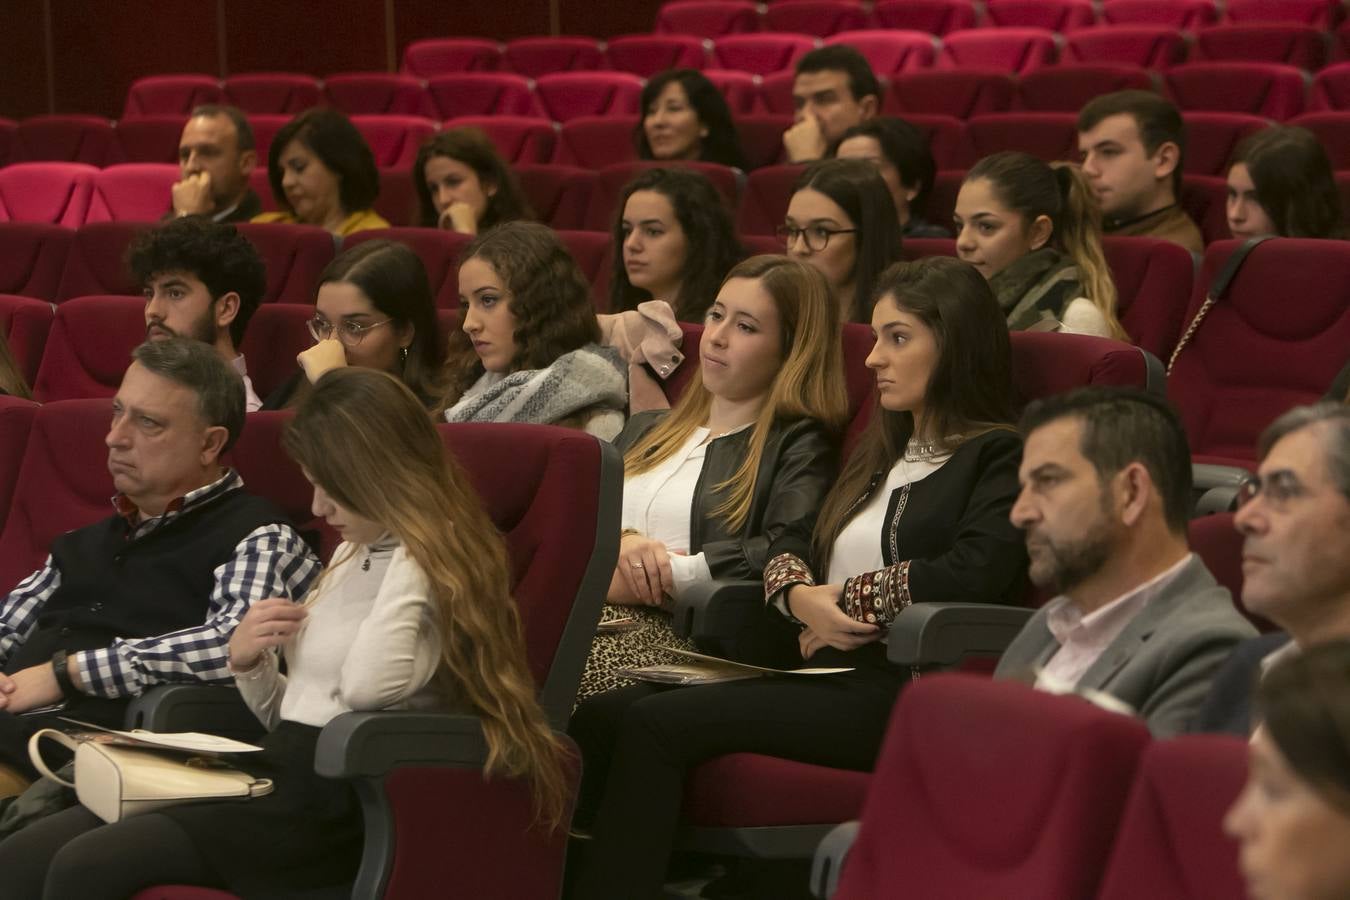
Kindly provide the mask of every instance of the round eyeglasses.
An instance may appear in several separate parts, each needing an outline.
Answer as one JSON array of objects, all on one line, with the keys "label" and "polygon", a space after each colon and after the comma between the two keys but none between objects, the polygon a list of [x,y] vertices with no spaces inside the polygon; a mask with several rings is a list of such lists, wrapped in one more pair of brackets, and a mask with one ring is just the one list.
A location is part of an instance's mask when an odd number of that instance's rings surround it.
[{"label": "round eyeglasses", "polygon": [[352,347],[359,345],[370,330],[389,324],[393,319],[388,319],[378,322],[365,325],[350,321],[346,321],[335,325],[320,317],[316,316],[306,323],[312,338],[317,342],[333,337],[345,346]]}]

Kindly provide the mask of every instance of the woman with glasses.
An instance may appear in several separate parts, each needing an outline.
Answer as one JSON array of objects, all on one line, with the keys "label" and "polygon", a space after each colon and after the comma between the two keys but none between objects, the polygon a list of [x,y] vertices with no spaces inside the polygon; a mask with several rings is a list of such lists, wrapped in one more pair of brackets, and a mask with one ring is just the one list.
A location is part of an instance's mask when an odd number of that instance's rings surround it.
[{"label": "woman with glasses", "polygon": [[873,288],[881,272],[901,258],[901,234],[898,218],[888,188],[874,164],[860,160],[840,159],[816,162],[807,168],[796,182],[783,225],[776,230],[789,255],[811,265],[823,273],[834,291],[841,321],[870,323]]},{"label": "woman with glasses", "polygon": [[265,399],[264,410],[293,406],[324,372],[346,365],[387,371],[401,379],[431,409],[438,399],[437,377],[444,356],[437,328],[435,305],[424,266],[418,256],[404,244],[387,240],[365,242],[337,256],[320,275],[314,315],[307,324],[315,345],[297,356],[302,369]]}]

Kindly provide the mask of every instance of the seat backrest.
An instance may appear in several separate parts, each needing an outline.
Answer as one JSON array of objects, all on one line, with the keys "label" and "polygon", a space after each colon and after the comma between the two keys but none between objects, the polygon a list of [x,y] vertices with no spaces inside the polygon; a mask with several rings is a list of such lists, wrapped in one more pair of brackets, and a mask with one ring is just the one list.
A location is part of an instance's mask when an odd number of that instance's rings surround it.
[{"label": "seat backrest", "polygon": [[1131,781],[1150,736],[1139,720],[1102,710],[1077,697],[1051,695],[1014,681],[994,681],[970,675],[938,674],[909,685],[897,702],[863,809],[860,830],[845,863],[835,900],[855,900],[903,894],[919,897],[1031,897],[1084,898],[1092,895],[1104,866]]},{"label": "seat backrest", "polygon": [[777,227],[782,224],[791,198],[792,188],[804,169],[803,165],[780,165],[765,167],[752,171],[747,178],[737,218],[737,232],[758,235],[773,235]]},{"label": "seat backrest", "polygon": [[975,161],[993,153],[1008,150],[1021,150],[1046,161],[1077,159],[1078,153],[1077,114],[1068,112],[1007,112],[976,116],[967,123],[966,132]]},{"label": "seat backrest", "polygon": [[894,76],[883,100],[883,111],[906,118],[909,113],[948,115],[963,120],[973,115],[1006,111],[1011,108],[1015,92],[1014,80],[1006,72],[974,69],[907,71]]},{"label": "seat backrest", "polygon": [[323,82],[323,94],[327,103],[348,115],[364,114],[432,115],[426,91],[420,79],[407,74],[383,72],[353,72],[328,75]]},{"label": "seat backrest", "polygon": [[1144,752],[1101,886],[1099,900],[1126,900],[1143,896],[1181,900],[1245,896],[1245,887],[1238,865],[1238,846],[1222,829],[1222,819],[1242,789],[1247,770],[1247,741],[1227,735],[1191,735],[1154,743]]},{"label": "seat backrest", "polygon": [[1131,341],[1162,360],[1167,360],[1180,334],[1194,279],[1194,264],[1189,251],[1177,244],[1159,239],[1109,236],[1103,238],[1103,248],[1118,294],[1117,314]]},{"label": "seat backrest", "polygon": [[[927,140],[938,169],[962,169],[976,161],[971,146],[966,122],[952,115],[909,113],[902,117],[919,130]],[[949,215],[943,222],[951,221]]]},{"label": "seat backrest", "polygon": [[473,237],[452,231],[414,227],[396,228],[369,230],[352,235],[344,243],[344,248],[354,247],[371,240],[394,240],[405,244],[415,252],[424,265],[437,307],[441,309],[454,309],[458,307],[458,264],[460,255]]},{"label": "seat backrest", "polygon": [[82,223],[87,212],[97,169],[93,166],[82,163],[35,162],[31,163],[14,163],[0,168],[0,222],[25,222],[48,223],[74,228]]},{"label": "seat backrest", "polygon": [[733,115],[738,116],[754,112],[759,102],[760,87],[754,74],[739,71],[719,69],[707,69],[703,73],[723,95]]},{"label": "seat backrest", "polygon": [[12,134],[9,156],[10,162],[33,162],[42,161],[83,163],[95,166],[104,166],[117,161],[117,144],[113,124],[110,120],[95,116],[77,115],[46,115],[31,117],[18,122]]},{"label": "seat backrest", "polygon": [[379,168],[411,167],[423,142],[437,131],[436,121],[419,116],[379,115],[356,115],[351,117],[351,122],[361,133],[370,147]]},{"label": "seat backrest", "polygon": [[609,166],[637,160],[637,154],[633,134],[638,120],[628,116],[587,116],[574,118],[562,124],[559,134],[557,151],[552,161],[558,164],[574,166],[596,170]]},{"label": "seat backrest", "polygon": [[1189,30],[1216,22],[1218,15],[1214,0],[1108,0],[1103,5],[1103,24],[1114,26],[1146,25],[1165,26],[1178,30]]},{"label": "seat backrest", "polygon": [[1350,109],[1308,113],[1300,116],[1289,123],[1310,130],[1326,152],[1333,165],[1333,169],[1339,172],[1350,169]]},{"label": "seat backrest", "polygon": [[926,69],[932,65],[936,57],[938,42],[932,35],[923,32],[871,29],[841,31],[824,40],[825,45],[847,45],[857,50],[865,57],[876,74],[883,77],[889,77],[898,73]]},{"label": "seat backrest", "polygon": [[34,397],[44,403],[58,400],[113,397],[131,360],[131,351],[145,339],[144,301],[140,297],[118,296],[84,296],[59,304],[33,388]]},{"label": "seat backrest", "polygon": [[267,280],[263,303],[275,302],[313,304],[319,274],[335,255],[334,243],[331,235],[319,227],[278,223],[259,224],[243,223],[236,226],[238,232],[250,241],[263,259],[266,268]]},{"label": "seat backrest", "polygon": [[258,168],[254,170],[255,175],[261,173],[263,177],[263,183],[266,183],[266,172],[271,144],[276,135],[294,117],[288,114],[265,113],[250,114],[248,118],[254,132],[255,140],[255,147],[259,164]]},{"label": "seat backrest", "polygon": [[500,155],[509,163],[543,163],[553,161],[554,149],[557,138],[556,126],[549,120],[537,117],[494,115],[457,117],[444,123],[443,128],[463,127],[468,126],[478,128],[488,135]]},{"label": "seat backrest", "polygon": [[1096,24],[1096,10],[1091,0],[994,0],[986,5],[986,26],[1039,28],[1057,32],[1062,32],[1077,28],[1090,27]]},{"label": "seat backrest", "polygon": [[54,306],[50,302],[16,295],[0,294],[0,332],[4,337],[20,376],[30,386],[34,383],[48,336],[54,320]]},{"label": "seat backrest", "polygon": [[781,114],[752,114],[738,117],[736,121],[737,133],[748,164],[752,170],[758,168],[777,164],[784,158],[784,151],[782,140],[783,133],[793,124],[792,116]]},{"label": "seat backrest", "polygon": [[315,310],[313,304],[281,303],[268,303],[259,307],[251,318],[239,349],[246,359],[249,378],[258,397],[265,398],[280,386],[298,370],[296,356],[314,344],[306,326],[307,321],[313,317]]},{"label": "seat backrest", "polygon": [[1326,62],[1329,54],[1329,42],[1323,31],[1315,25],[1273,22],[1250,22],[1239,24],[1221,24],[1197,29],[1194,33],[1194,42],[1190,50],[1190,58],[1194,60],[1223,60],[1284,63],[1309,71],[1320,69]]},{"label": "seat backrest", "polygon": [[158,222],[172,207],[172,187],[180,178],[179,165],[165,163],[129,163],[107,167],[99,171],[95,177],[90,206],[85,219],[85,223],[130,221],[135,222]]},{"label": "seat backrest", "polygon": [[1231,237],[1228,227],[1226,213],[1227,183],[1224,177],[1208,175],[1188,175],[1183,175],[1181,194],[1179,198],[1180,205],[1199,227],[1206,244]]},{"label": "seat backrest", "polygon": [[1350,109],[1350,63],[1343,62],[1331,65],[1316,73],[1312,83],[1309,109],[1317,111]]},{"label": "seat backrest", "polygon": [[555,229],[568,230],[583,228],[591,199],[598,177],[594,171],[573,166],[542,164],[515,166],[514,172],[522,191],[538,220]]},{"label": "seat backrest", "polygon": [[179,143],[185,123],[185,117],[174,114],[162,115],[149,115],[120,120],[115,128],[118,147],[118,158],[128,163],[146,163],[177,164]]},{"label": "seat backrest", "polygon": [[1188,174],[1225,176],[1228,162],[1237,144],[1244,138],[1268,126],[1269,120],[1251,114],[1222,112],[1196,112],[1183,113],[1187,136],[1187,143],[1184,162],[1184,172]]},{"label": "seat backrest", "polygon": [[942,39],[942,48],[936,64],[941,68],[981,68],[999,70],[1011,73],[1024,73],[1044,65],[1054,64],[1057,54],[1057,47],[1054,33],[1045,29],[1027,28],[1000,28],[996,29],[973,29],[949,33]]},{"label": "seat backrest", "polygon": [[1315,26],[1326,30],[1337,24],[1343,11],[1339,3],[1332,0],[1228,0],[1224,5],[1225,20],[1234,23],[1257,22],[1290,22]]},{"label": "seat backrest", "polygon": [[606,167],[600,171],[589,209],[586,227],[591,230],[606,231],[612,228],[616,216],[621,212],[618,208],[618,201],[625,186],[644,171],[654,168],[668,168],[674,165],[696,171],[707,179],[723,198],[729,215],[733,215],[737,207],[739,185],[736,172],[730,168],[716,163],[697,161],[643,161],[624,163]]},{"label": "seat backrest", "polygon": [[494,41],[477,38],[438,38],[411,42],[405,49],[402,61],[402,71],[415,77],[427,78],[452,72],[469,71],[493,71],[501,67],[501,45]]},{"label": "seat backrest", "polygon": [[0,227],[0,292],[50,300],[56,299],[61,276],[74,234],[69,228],[42,222],[1,222]]},{"label": "seat backrest", "polygon": [[669,34],[665,35],[651,34],[621,36],[608,40],[605,51],[608,67],[616,71],[625,72],[648,78],[664,70],[682,68],[702,69],[706,66],[709,47],[702,38],[692,35]]},{"label": "seat backrest", "polygon": [[377,170],[379,182],[379,192],[371,208],[393,226],[402,227],[419,224],[419,205],[415,186],[412,179],[412,166],[393,168],[381,168]]},{"label": "seat backrest", "polygon": [[715,39],[721,35],[752,32],[759,29],[759,13],[754,3],[741,0],[676,0],[661,5],[657,12],[655,32],[662,34],[683,34]]},{"label": "seat backrest", "polygon": [[1020,78],[1017,85],[1018,103],[1026,110],[1074,112],[1099,95],[1130,89],[1139,90],[1153,90],[1156,86],[1150,72],[1139,65],[1109,64],[1070,64],[1041,68],[1028,73]]},{"label": "seat backrest", "polygon": [[212,76],[188,74],[175,75],[159,75],[138,79],[129,88],[123,113],[123,118],[145,115],[167,115],[186,116],[196,105],[222,103],[223,93],[219,80]]},{"label": "seat backrest", "polygon": [[1304,108],[1308,77],[1297,67],[1276,63],[1220,62],[1199,62],[1170,68],[1164,75],[1167,92],[1180,109],[1238,112],[1285,120],[1301,113]]},{"label": "seat backrest", "polygon": [[544,115],[556,121],[563,122],[585,116],[637,115],[643,79],[628,72],[589,72],[557,71],[539,76],[535,85],[535,96]]},{"label": "seat backrest", "polygon": [[38,403],[7,395],[0,395],[0,534],[2,534],[9,512],[33,420],[39,407]]},{"label": "seat backrest", "polygon": [[608,311],[608,287],[613,257],[612,238],[608,232],[582,231],[558,231],[558,236],[565,246],[592,287],[597,310]]},{"label": "seat backrest", "polygon": [[455,72],[432,77],[427,80],[426,90],[433,112],[442,119],[451,119],[468,115],[494,115],[537,116],[541,114],[535,95],[532,81],[525,76],[510,72]]},{"label": "seat backrest", "polygon": [[1188,539],[1191,550],[1198,555],[1218,583],[1230,592],[1235,607],[1262,633],[1274,631],[1278,628],[1268,620],[1247,610],[1241,599],[1244,580],[1242,566],[1244,537],[1235,526],[1235,517],[1233,512],[1222,512],[1192,518],[1188,523]]},{"label": "seat backrest", "polygon": [[1016,399],[1023,403],[1086,386],[1111,386],[1144,389],[1159,393],[1163,391],[1161,364],[1133,345],[1096,336],[1046,332],[1015,331],[1011,333],[1013,381]]},{"label": "seat backrest", "polygon": [[248,73],[229,76],[224,80],[223,87],[226,102],[237,107],[248,114],[295,114],[319,104],[322,100],[322,87],[318,79],[306,74],[276,72],[272,73]]},{"label": "seat backrest", "polygon": [[572,36],[518,38],[507,43],[502,54],[504,68],[534,79],[549,73],[600,69],[604,63],[604,56],[599,42],[595,38]]},{"label": "seat backrest", "polygon": [[799,33],[816,36],[832,35],[850,30],[863,29],[868,23],[866,13],[860,4],[843,0],[780,0],[765,6],[762,22],[765,31]]},{"label": "seat backrest", "polygon": [[1110,63],[1134,65],[1152,69],[1164,69],[1182,60],[1185,54],[1186,46],[1183,36],[1174,26],[1154,24],[1121,25],[1074,30],[1065,35],[1064,61],[1077,64]]},{"label": "seat backrest", "polygon": [[137,234],[151,227],[149,223],[102,221],[83,226],[75,233],[67,258],[57,295],[57,302],[88,295],[125,295],[140,294],[141,286],[135,283],[125,265],[125,253]]},{"label": "seat backrest", "polygon": [[874,6],[873,17],[877,27],[920,31],[936,35],[944,35],[952,31],[974,28],[976,24],[976,10],[974,5],[964,0],[883,0]]},{"label": "seat backrest", "polygon": [[718,68],[740,70],[763,75],[792,68],[800,57],[816,46],[817,39],[805,35],[785,33],[729,34],[714,40],[713,59]]}]

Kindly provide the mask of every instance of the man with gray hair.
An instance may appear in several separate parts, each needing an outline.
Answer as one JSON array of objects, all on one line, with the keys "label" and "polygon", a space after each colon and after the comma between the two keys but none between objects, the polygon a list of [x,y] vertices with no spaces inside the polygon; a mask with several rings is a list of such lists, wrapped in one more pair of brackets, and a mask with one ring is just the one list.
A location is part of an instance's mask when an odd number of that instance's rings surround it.
[{"label": "man with gray hair", "polygon": [[56,538],[44,566],[17,586],[0,606],[0,762],[32,777],[25,741],[48,717],[32,711],[57,706],[64,716],[120,728],[128,699],[159,683],[227,680],[228,638],[252,602],[273,596],[301,600],[319,569],[318,561],[281,511],[265,500],[246,494],[239,474],[221,465],[220,457],[237,439],[244,425],[244,390],[239,376],[211,347],[197,341],[174,338],[139,345],[116,395],[107,438],[108,466],[116,492],[113,516]]},{"label": "man with gray hair", "polygon": [[1244,642],[1233,651],[1193,724],[1192,731],[1249,734],[1252,691],[1261,674],[1273,663],[1306,647],[1336,639],[1350,638],[1350,405],[1326,402],[1292,409],[1274,422],[1261,437],[1259,474],[1244,490],[1234,524],[1244,536],[1242,601],[1247,609],[1284,629]]}]

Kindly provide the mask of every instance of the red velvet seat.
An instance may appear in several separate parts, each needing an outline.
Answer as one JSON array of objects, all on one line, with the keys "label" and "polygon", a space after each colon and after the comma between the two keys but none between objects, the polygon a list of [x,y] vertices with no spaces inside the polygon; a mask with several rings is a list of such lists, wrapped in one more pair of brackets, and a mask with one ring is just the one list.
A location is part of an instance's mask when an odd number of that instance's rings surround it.
[{"label": "red velvet seat", "polygon": [[1341,62],[1327,67],[1316,73],[1312,83],[1309,107],[1311,111],[1333,111],[1350,109],[1350,63]]},{"label": "red velvet seat", "polygon": [[118,148],[112,121],[98,116],[76,115],[41,115],[19,121],[10,135],[9,162],[65,162],[104,166],[117,161]]},{"label": "red velvet seat", "polygon": [[966,132],[975,160],[1000,151],[1014,150],[1026,152],[1046,161],[1065,160],[1076,160],[1078,156],[1077,114],[1064,112],[1011,112],[988,114],[974,117],[967,124]]},{"label": "red velvet seat", "polygon": [[825,45],[848,45],[859,51],[868,61],[873,70],[878,76],[888,78],[898,73],[926,69],[933,65],[937,52],[938,41],[927,33],[886,29],[869,30],[857,30],[838,33],[824,40]]},{"label": "red velvet seat", "polygon": [[412,165],[394,168],[379,168],[378,173],[380,189],[372,208],[393,226],[417,225],[418,219],[418,202],[412,178]]},{"label": "red velvet seat", "polygon": [[[955,117],[947,115],[909,113],[902,117],[920,131],[929,143],[930,151],[939,169],[951,169],[964,167],[974,160],[974,152],[971,146],[966,123]],[[949,216],[943,222],[951,220]]]},{"label": "red velvet seat", "polygon": [[142,287],[134,283],[124,263],[127,248],[138,233],[150,227],[149,223],[104,221],[83,226],[76,232],[70,248],[56,297],[57,302],[80,296],[101,294],[122,295],[139,295]]},{"label": "red velvet seat", "polygon": [[538,116],[542,114],[535,97],[533,83],[523,75],[507,72],[459,72],[435,76],[427,80],[426,91],[435,114],[444,119],[452,119],[467,115],[484,116],[489,115]]},{"label": "red velvet seat", "polygon": [[34,398],[45,403],[59,400],[113,397],[131,360],[131,351],[145,339],[144,301],[140,297],[95,295],[80,297],[59,305],[33,388]]},{"label": "red velvet seat", "polygon": [[73,237],[73,232],[68,228],[41,222],[0,222],[0,292],[53,301],[57,296],[61,276]]},{"label": "red velvet seat", "polygon": [[115,129],[118,148],[117,158],[126,162],[177,164],[179,143],[186,119],[182,115],[171,114],[141,116],[119,120]]},{"label": "red velvet seat", "polygon": [[[2,534],[9,512],[33,420],[39,407],[36,403],[15,396],[0,395],[0,534]],[[4,315],[3,300],[0,300],[0,316]]]},{"label": "red velvet seat", "polygon": [[1164,25],[1115,25],[1117,26],[1075,30],[1065,35],[1063,61],[1078,64],[1096,64],[1111,63],[1138,66],[1150,69],[1164,69],[1183,60],[1187,48],[1182,35],[1176,28]]},{"label": "red velvet seat", "polygon": [[126,118],[144,115],[172,115],[185,116],[197,105],[221,103],[224,97],[220,81],[213,76],[189,74],[159,75],[137,79],[129,88],[122,116]]},{"label": "red velvet seat", "polygon": [[369,114],[424,115],[430,114],[426,92],[421,79],[409,74],[381,72],[353,72],[328,75],[324,80],[323,91],[325,102],[348,115]]},{"label": "red velvet seat", "polygon": [[252,243],[262,258],[266,267],[267,281],[262,303],[280,303],[313,304],[319,275],[335,254],[334,243],[329,232],[314,226],[276,223],[260,224],[244,223],[236,226],[237,230]]},{"label": "red velvet seat", "polygon": [[776,230],[783,222],[791,196],[793,186],[805,168],[801,165],[785,164],[764,167],[751,172],[747,178],[737,215],[736,226],[738,233],[754,235],[774,235]]},{"label": "red velvet seat", "polygon": [[594,171],[572,166],[543,164],[515,166],[514,172],[522,191],[538,220],[555,229],[567,230],[581,229],[584,225],[592,194],[598,177]]},{"label": "red velvet seat", "polygon": [[557,149],[552,161],[557,164],[573,166],[597,170],[606,166],[636,160],[637,156],[633,135],[638,120],[625,116],[578,117],[562,124],[559,132]]},{"label": "red velvet seat", "polygon": [[172,209],[172,187],[181,177],[180,167],[174,164],[154,163],[129,163],[105,168],[96,173],[89,210],[85,218],[85,223],[127,221],[138,222],[157,222]]},{"label": "red velvet seat", "polygon": [[759,23],[759,14],[755,4],[741,0],[677,0],[661,5],[657,12],[655,32],[659,34],[685,34],[708,38],[716,38],[723,35],[758,31]]},{"label": "red velvet seat", "polygon": [[876,27],[919,31],[937,35],[944,35],[951,31],[972,28],[976,25],[975,6],[967,0],[883,0],[873,7],[873,17]]},{"label": "red velvet seat", "polygon": [[10,148],[14,132],[18,124],[10,119],[0,118],[0,165],[8,164],[9,160]]},{"label": "red velvet seat", "polygon": [[1322,146],[1331,161],[1333,169],[1339,172],[1350,168],[1350,110],[1345,111],[1324,111],[1304,114],[1287,123],[1305,128],[1312,132]]},{"label": "red velvet seat", "polygon": [[736,209],[740,190],[736,172],[728,167],[716,163],[696,161],[636,161],[612,165],[600,170],[590,204],[585,226],[587,230],[606,231],[611,229],[618,212],[618,201],[624,187],[644,171],[649,169],[676,166],[693,169],[705,177],[722,196],[729,212],[733,213]]},{"label": "red velvet seat", "polygon": [[558,231],[558,236],[592,287],[597,309],[602,312],[608,310],[608,287],[610,276],[609,269],[612,264],[612,239],[608,232],[582,231]]},{"label": "red velvet seat", "polygon": [[295,114],[319,104],[322,99],[322,88],[320,82],[312,76],[298,73],[273,72],[269,73],[249,73],[233,75],[224,79],[223,86],[225,101],[249,114],[259,113],[274,114]]},{"label": "red velvet seat", "polygon": [[781,136],[793,123],[792,115],[774,114],[739,115],[736,120],[737,133],[749,166],[753,169],[776,164],[785,157]]},{"label": "red velvet seat", "polygon": [[866,28],[868,24],[866,13],[859,3],[846,0],[782,0],[766,5],[763,16],[763,26],[766,31],[789,33],[798,33],[822,37],[848,31]]},{"label": "red velvet seat", "polygon": [[[297,354],[312,347],[314,343],[305,323],[315,315],[314,304],[280,303],[268,303],[260,306],[251,317],[239,350],[245,356],[249,377],[258,396],[265,398],[280,386],[298,370]],[[292,519],[298,523],[307,521],[310,516],[298,517],[292,512]],[[288,511],[295,508],[308,512],[308,500],[301,507],[288,507]],[[245,473],[246,481],[253,480]]]},{"label": "red velvet seat", "polygon": [[1001,27],[1021,27],[1045,29],[1057,32],[1096,25],[1096,11],[1091,0],[993,0],[986,5],[986,25]]},{"label": "red velvet seat", "polygon": [[392,228],[364,231],[353,235],[344,242],[344,249],[372,240],[394,240],[406,244],[416,253],[426,269],[429,282],[438,308],[451,309],[458,307],[458,262],[463,249],[473,238],[456,232],[426,228]]},{"label": "red velvet seat", "polygon": [[1190,547],[1201,559],[1219,584],[1229,590],[1236,608],[1241,612],[1262,632],[1274,630],[1272,623],[1247,611],[1241,601],[1243,582],[1242,559],[1244,536],[1235,528],[1233,512],[1219,512],[1192,518],[1188,523],[1188,538]]},{"label": "red velvet seat", "polygon": [[734,118],[750,112],[756,109],[759,99],[759,83],[756,76],[745,72],[720,69],[708,69],[703,73],[718,89],[723,95]]},{"label": "red velvet seat", "polygon": [[1198,225],[1206,244],[1230,237],[1226,215],[1226,204],[1227,188],[1226,179],[1218,176],[1184,175],[1179,203],[1183,209]]},{"label": "red velvet seat", "polygon": [[1342,17],[1341,3],[1330,0],[1227,0],[1224,6],[1225,21],[1240,24],[1259,22],[1280,22],[1302,24],[1328,29],[1338,24]]},{"label": "red velvet seat", "polygon": [[578,118],[592,116],[629,116],[637,114],[643,80],[637,76],[627,72],[580,72],[561,71],[539,76],[535,85],[535,96],[544,115],[556,121],[565,122]]},{"label": "red velvet seat", "polygon": [[[967,171],[963,169],[939,170],[934,180],[934,184],[929,196],[925,217],[930,222],[940,223],[945,227],[950,227],[953,220],[956,200]],[[907,246],[911,241],[904,241]]]},{"label": "red velvet seat", "polygon": [[259,163],[259,170],[263,171],[265,177],[270,147],[275,136],[294,117],[287,114],[253,114],[248,116],[249,123],[254,133],[255,141],[255,148]]},{"label": "red velvet seat", "polygon": [[648,78],[664,70],[682,68],[703,69],[707,61],[708,47],[704,40],[694,35],[668,34],[635,34],[616,37],[608,40],[605,53],[608,66],[615,71],[625,72]]},{"label": "red velvet seat", "polygon": [[1034,70],[1021,77],[1016,85],[1020,108],[1036,111],[1078,112],[1086,103],[1100,95],[1128,89],[1143,90],[1154,90],[1156,86],[1154,76],[1142,67],[1119,64],[1068,64]]},{"label": "red velvet seat", "polygon": [[0,332],[4,337],[19,374],[27,385],[31,385],[35,380],[47,338],[54,320],[54,307],[50,302],[11,294],[0,294]]},{"label": "red velvet seat", "polygon": [[1188,112],[1183,114],[1187,133],[1187,143],[1184,162],[1184,171],[1188,174],[1226,176],[1228,162],[1237,144],[1245,137],[1268,126],[1270,120],[1244,113],[1206,112]]},{"label": "red velvet seat", "polygon": [[934,256],[940,256],[957,257],[956,244],[955,240],[951,238],[907,238],[903,240],[902,258],[908,261]]},{"label": "red velvet seat", "polygon": [[1024,73],[1041,66],[1054,63],[1057,55],[1055,33],[1043,29],[1025,28],[1000,28],[996,29],[976,29],[951,32],[942,39],[942,47],[937,62],[938,68],[951,69],[979,68],[999,70],[1011,73]]},{"label": "red velvet seat", "polygon": [[419,116],[375,115],[356,115],[351,117],[352,124],[359,130],[370,147],[379,168],[411,167],[423,142],[437,131],[436,121]]},{"label": "red velvet seat", "polygon": [[1194,265],[1190,253],[1178,244],[1158,239],[1107,235],[1103,240],[1103,248],[1118,294],[1117,314],[1131,341],[1164,362],[1168,359],[1181,331],[1194,280]]},{"label": "red velvet seat", "polygon": [[1328,60],[1329,43],[1324,33],[1317,26],[1272,22],[1242,24],[1223,24],[1198,29],[1194,34],[1195,40],[1191,50],[1192,60],[1222,60],[1281,63],[1312,71],[1321,68]]},{"label": "red velvet seat", "polygon": [[504,68],[529,77],[536,78],[547,74],[572,71],[600,69],[604,64],[604,56],[599,43],[594,38],[573,36],[519,38],[508,42],[503,49]]},{"label": "red velvet seat", "polygon": [[1247,745],[1241,738],[1216,735],[1193,735],[1154,743],[1144,752],[1100,887],[1099,900],[1128,900],[1144,896],[1161,900],[1210,900],[1221,897],[1245,897],[1245,886],[1239,870],[1237,843],[1223,833],[1222,819],[1242,789],[1247,771]]},{"label": "red velvet seat", "polygon": [[1164,75],[1167,92],[1181,110],[1221,111],[1247,113],[1283,120],[1296,116],[1303,111],[1308,82],[1306,74],[1295,67],[1271,63],[1226,62],[1200,62],[1170,68]]},{"label": "red velvet seat", "polygon": [[796,76],[794,70],[785,70],[762,76],[738,73],[757,81],[759,85],[759,97],[763,110],[768,113],[785,116],[793,116],[795,111],[795,101],[792,91]]},{"label": "red velvet seat", "polygon": [[502,47],[496,41],[474,38],[438,38],[411,42],[403,53],[401,71],[423,79],[447,73],[471,71],[494,71],[501,67]]},{"label": "red velvet seat", "polygon": [[1218,15],[1214,0],[1106,0],[1102,9],[1103,23],[1114,26],[1125,25],[1165,25],[1175,29],[1191,29],[1216,22]]},{"label": "red velvet seat", "polygon": [[[1016,88],[1010,74],[1000,71],[969,69],[904,72],[894,76],[883,100],[883,112],[907,118],[910,113],[951,116],[961,120],[983,113],[1007,111],[1011,108]],[[1056,71],[1056,68],[1036,71]]]},{"label": "red velvet seat", "polygon": [[500,155],[510,163],[538,163],[549,162],[553,156],[557,133],[555,124],[548,120],[536,117],[495,115],[480,116],[462,116],[443,122],[443,128],[464,127],[475,127],[485,132],[492,141]]},{"label": "red velvet seat", "polygon": [[805,35],[785,33],[727,34],[714,39],[713,58],[716,67],[744,71],[761,75],[793,68],[798,59],[817,45],[817,39]]},{"label": "red velvet seat", "polygon": [[967,675],[937,675],[907,687],[897,704],[862,814],[861,828],[844,865],[835,900],[856,900],[903,894],[918,897],[1029,897],[1088,898],[1097,886],[1135,770],[1150,738],[1139,720],[1101,710],[1079,698],[1050,695],[1016,682],[995,682]]}]

